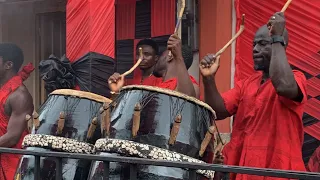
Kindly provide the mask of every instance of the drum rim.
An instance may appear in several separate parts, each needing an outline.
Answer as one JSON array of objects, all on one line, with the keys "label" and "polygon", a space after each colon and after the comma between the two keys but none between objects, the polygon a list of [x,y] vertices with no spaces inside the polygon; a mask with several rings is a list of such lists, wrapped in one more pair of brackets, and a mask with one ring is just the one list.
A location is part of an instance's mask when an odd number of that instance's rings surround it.
[{"label": "drum rim", "polygon": [[113,101],[103,96],[89,92],[82,91],[70,89],[58,89],[50,93],[50,95],[60,95],[75,96],[80,98],[84,98],[99,102],[104,103],[109,103]]},{"label": "drum rim", "polygon": [[215,120],[216,118],[216,114],[214,110],[206,103],[195,98],[179,92],[168,89],[161,88],[153,86],[139,85],[127,85],[129,86],[125,86],[120,90],[129,90],[133,89],[144,90],[148,90],[170,95],[185,99],[185,100],[190,101],[196,104],[204,107],[210,111],[214,116]]}]

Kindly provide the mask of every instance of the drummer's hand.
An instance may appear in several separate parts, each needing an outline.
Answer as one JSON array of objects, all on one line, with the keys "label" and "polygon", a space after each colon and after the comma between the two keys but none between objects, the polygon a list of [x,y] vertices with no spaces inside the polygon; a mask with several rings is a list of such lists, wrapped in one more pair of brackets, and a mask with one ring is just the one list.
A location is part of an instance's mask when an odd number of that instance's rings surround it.
[{"label": "drummer's hand", "polygon": [[172,35],[171,35],[167,43],[167,49],[170,50],[174,58],[178,60],[182,60],[183,61],[181,46],[181,39],[177,36],[179,35],[174,34]]},{"label": "drummer's hand", "polygon": [[118,73],[114,73],[113,75],[109,77],[108,82],[110,90],[114,92],[119,92],[122,87],[124,84],[124,77],[122,76]]},{"label": "drummer's hand", "polygon": [[221,152],[217,152],[214,160],[213,161],[214,164],[223,164],[224,160],[224,157]]},{"label": "drummer's hand", "polygon": [[203,77],[208,77],[216,74],[217,71],[220,65],[220,56],[217,57],[213,54],[208,54],[201,60],[200,65],[200,71]]},{"label": "drummer's hand", "polygon": [[278,13],[273,14],[270,18],[267,24],[269,31],[269,36],[276,35],[282,36],[285,28],[286,21],[283,12],[276,12]]}]

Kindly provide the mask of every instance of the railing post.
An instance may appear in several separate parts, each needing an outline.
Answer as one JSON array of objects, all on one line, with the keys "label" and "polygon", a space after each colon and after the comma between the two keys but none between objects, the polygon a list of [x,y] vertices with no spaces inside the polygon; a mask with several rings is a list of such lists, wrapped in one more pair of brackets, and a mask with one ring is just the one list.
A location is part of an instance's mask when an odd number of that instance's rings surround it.
[{"label": "railing post", "polygon": [[189,180],[195,180],[196,178],[196,171],[193,169],[189,169]]},{"label": "railing post", "polygon": [[130,164],[130,180],[137,180],[137,165],[135,164]]},{"label": "railing post", "polygon": [[58,180],[62,180],[63,179],[62,176],[62,158],[56,158],[56,178],[54,179]]},{"label": "railing post", "polygon": [[34,180],[41,180],[40,175],[40,156],[35,156],[37,155],[34,156],[35,160],[35,164],[34,175]]},{"label": "railing post", "polygon": [[109,172],[110,162],[108,162],[104,161],[103,164],[104,171],[103,172],[103,180],[109,180]]}]

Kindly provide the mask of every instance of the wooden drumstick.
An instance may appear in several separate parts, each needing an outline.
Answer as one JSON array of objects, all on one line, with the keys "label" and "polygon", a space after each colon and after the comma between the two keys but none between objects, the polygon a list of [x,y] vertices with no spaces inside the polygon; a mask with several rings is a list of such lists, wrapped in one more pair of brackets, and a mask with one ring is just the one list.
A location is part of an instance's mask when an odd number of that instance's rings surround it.
[{"label": "wooden drumstick", "polygon": [[212,136],[214,136],[214,134],[216,131],[216,130],[215,126],[210,126],[205,136],[205,137],[202,142],[201,145],[199,153],[199,156],[202,157],[208,145],[211,141],[212,140]]},{"label": "wooden drumstick", "polygon": [[33,119],[28,113],[25,118],[27,122],[27,128],[29,133],[33,132],[32,131],[33,125]]},{"label": "wooden drumstick", "polygon": [[282,12],[284,13],[292,1],[293,0],[287,0],[286,4],[284,5],[281,11]]},{"label": "wooden drumstick", "polygon": [[[138,60],[133,67],[124,73],[120,75],[123,77],[123,78],[133,72],[139,65],[142,62],[143,56],[142,48],[140,46],[139,51],[139,58]],[[109,81],[109,85],[111,92],[111,94],[117,94],[113,91],[116,89],[118,89],[117,84],[113,82]]]},{"label": "wooden drumstick", "polygon": [[59,116],[57,129],[56,133],[57,135],[61,135],[62,134],[65,123],[65,114],[62,110],[62,112],[60,112]]},{"label": "wooden drumstick", "polygon": [[89,127],[87,135],[87,139],[91,139],[96,129],[96,127],[98,123],[97,117],[94,117]]},{"label": "wooden drumstick", "polygon": [[35,128],[36,131],[39,127],[40,126],[39,115],[35,110],[32,115],[33,117],[33,124]]},{"label": "wooden drumstick", "polygon": [[101,118],[101,131],[102,137],[107,137],[105,136],[109,137],[110,133],[110,124],[111,120],[110,113],[110,107],[109,109],[110,103],[105,102],[107,103],[105,103],[103,104],[103,108],[102,106],[100,110]]},{"label": "wooden drumstick", "polygon": [[140,121],[141,111],[141,107],[140,103],[136,103],[135,107],[134,108],[133,120],[132,129],[132,136],[135,137],[136,137],[137,134],[140,126]]},{"label": "wooden drumstick", "polygon": [[[238,31],[235,35],[235,37],[234,35],[230,41],[229,39],[229,42],[215,54],[216,57],[220,56],[233,42],[237,39],[244,30],[245,28],[244,24],[245,22],[245,14],[242,14],[240,29]],[[214,63],[213,61],[210,66]],[[204,65],[201,66],[204,67]]]},{"label": "wooden drumstick", "polygon": [[[181,8],[179,12],[178,19],[175,27],[174,34],[178,34],[178,31],[182,20],[183,12],[184,14],[185,4],[185,0],[181,0]],[[168,54],[170,56],[172,56],[172,52],[170,50]]]},{"label": "wooden drumstick", "polygon": [[179,114],[178,114],[175,119],[174,124],[173,122],[173,127],[172,127],[169,140],[169,144],[171,145],[175,144],[176,140],[179,130],[182,118],[183,117]]}]

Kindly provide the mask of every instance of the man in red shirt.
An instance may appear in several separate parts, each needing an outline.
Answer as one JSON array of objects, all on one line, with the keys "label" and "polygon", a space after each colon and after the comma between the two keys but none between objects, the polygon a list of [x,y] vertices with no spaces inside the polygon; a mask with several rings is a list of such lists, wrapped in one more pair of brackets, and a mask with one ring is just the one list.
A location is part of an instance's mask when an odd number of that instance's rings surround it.
[{"label": "man in red shirt", "polygon": [[[158,87],[165,88],[178,91],[187,95],[195,97],[196,96],[195,89],[189,75],[182,53],[181,40],[177,35],[174,34],[169,37],[167,49],[161,55],[156,65],[155,65],[153,74],[157,77],[162,77],[163,82],[157,85]],[[173,54],[169,57],[169,51]]]},{"label": "man in red shirt", "polygon": [[[215,75],[219,66],[220,56],[208,55],[200,62],[200,69],[203,79],[205,94],[205,101],[216,111],[218,119],[223,119],[233,115],[237,115],[234,121],[231,140],[224,148],[223,153],[225,157],[224,163],[228,165],[232,165],[290,170],[306,171],[302,158],[303,131],[302,116],[304,105],[307,99],[306,90],[306,79],[303,73],[299,71],[292,71],[287,59],[286,53],[286,49],[288,42],[288,35],[285,29],[285,19],[283,13],[275,13],[270,19],[267,25],[261,26],[255,35],[253,43],[253,51],[254,69],[258,72],[247,79],[237,82],[234,88],[220,95],[217,89],[215,81]],[[244,180],[254,180],[265,179],[266,177],[242,174],[230,174],[231,179]],[[267,178],[274,180],[279,178]]]},{"label": "man in red shirt", "polygon": [[[152,73],[154,69],[154,65],[155,65],[159,58],[158,54],[159,52],[159,48],[156,42],[151,39],[144,39],[140,41],[139,42],[136,47],[136,58],[138,61],[139,57],[139,52],[138,50],[141,46],[143,53],[143,59],[141,63],[139,65],[140,71],[141,69],[142,74],[141,78],[137,78],[133,79],[133,84],[155,86],[159,83],[162,82],[162,78],[156,78]],[[109,83],[117,83],[118,87],[122,87],[125,83],[125,79],[118,73],[114,73],[113,75],[109,77]]]}]

